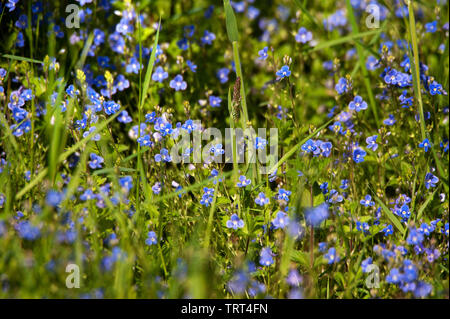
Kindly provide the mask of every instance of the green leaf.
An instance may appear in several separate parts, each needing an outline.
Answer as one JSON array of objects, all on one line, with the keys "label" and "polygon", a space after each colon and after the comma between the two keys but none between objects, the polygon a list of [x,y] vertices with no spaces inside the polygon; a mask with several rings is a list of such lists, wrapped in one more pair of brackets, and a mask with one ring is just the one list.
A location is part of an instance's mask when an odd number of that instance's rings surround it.
[{"label": "green leaf", "polygon": [[298,0],[294,0],[294,2],[299,8],[310,20],[314,25],[317,28],[321,28],[321,27],[316,21],[312,14],[307,10],[305,5]]},{"label": "green leaf", "polygon": [[148,63],[147,69],[144,81],[144,83],[141,100],[140,103],[140,107],[141,109],[144,104],[145,100],[146,99],[149,86],[154,64],[156,57],[156,49],[159,39],[160,24],[159,22],[156,36],[154,42],[150,59]]},{"label": "green leaf", "polygon": [[269,175],[273,173],[277,168],[294,154],[307,140],[311,138],[334,121],[334,119],[331,119],[324,124],[306,137],[299,143],[288,151],[269,171]]},{"label": "green leaf", "polygon": [[435,194],[437,190],[436,190],[431,194],[430,194],[426,200],[421,206],[418,211],[417,215],[417,219],[416,220],[420,221],[420,220],[425,209],[434,197]]},{"label": "green leaf", "polygon": [[384,212],[385,212],[387,216],[394,225],[401,233],[403,235],[404,235],[406,230],[405,229],[397,218],[390,210],[381,200],[379,197],[375,196],[374,197],[375,199],[379,204],[382,208]]},{"label": "green leaf", "polygon": [[381,27],[380,29],[364,32],[353,34],[347,36],[332,40],[328,41],[325,41],[320,43],[309,51],[309,52],[313,52],[321,50],[325,48],[326,48],[338,45],[343,43],[350,42],[356,39],[362,38],[366,36],[373,35],[380,33],[383,29]]},{"label": "green leaf", "polygon": [[1,56],[2,57],[14,60],[21,61],[26,61],[26,62],[42,64],[44,63],[43,61],[27,58],[13,55],[5,54]]},{"label": "green leaf", "polygon": [[224,6],[226,21],[226,25],[228,37],[231,43],[232,42],[239,41],[239,35],[238,31],[236,18],[234,12],[232,8],[229,0],[224,0]]}]

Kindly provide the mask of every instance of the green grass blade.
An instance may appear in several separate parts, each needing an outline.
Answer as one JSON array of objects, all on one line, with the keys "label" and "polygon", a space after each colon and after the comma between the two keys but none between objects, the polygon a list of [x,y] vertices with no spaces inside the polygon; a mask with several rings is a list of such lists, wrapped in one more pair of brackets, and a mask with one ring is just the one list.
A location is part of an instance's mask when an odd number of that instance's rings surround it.
[{"label": "green grass blade", "polygon": [[5,58],[13,60],[29,62],[32,63],[43,64],[44,62],[39,60],[28,58],[23,57],[14,55],[7,54],[3,54],[2,57]]},{"label": "green grass blade", "polygon": [[[363,48],[364,48],[359,41],[355,41],[356,43],[356,47],[358,55],[360,67],[362,67],[363,79],[369,99],[369,103],[374,116],[377,127],[380,127],[380,124],[378,115],[377,108],[373,92],[371,86],[369,78],[369,74],[365,62],[365,56]],[[352,32],[354,35],[359,33],[359,30],[350,0],[346,0],[348,14],[351,22],[352,28]]]},{"label": "green grass blade", "polygon": [[[80,148],[86,143],[96,134],[100,132],[112,121],[122,112],[116,112],[116,113],[98,125],[95,130],[94,130],[88,135],[84,138],[72,146],[65,152],[60,155],[58,159],[57,164],[63,161]],[[15,197],[16,200],[20,199],[24,195],[31,189],[44,179],[48,172],[48,168],[45,168],[28,184],[21,190],[17,194]]]},{"label": "green grass blade", "polygon": [[382,209],[386,214],[389,219],[400,232],[403,236],[404,235],[406,231],[404,227],[402,225],[398,218],[394,216],[394,215],[390,210],[381,200],[378,196],[374,196],[375,199],[379,204],[382,208]]},{"label": "green grass blade", "polygon": [[151,78],[153,71],[154,61],[155,63],[156,57],[156,49],[158,44],[159,38],[160,26],[160,22],[159,22],[157,31],[153,45],[151,54],[150,59],[148,63],[147,69],[145,77],[144,82],[142,93],[140,104],[140,108],[141,110],[143,106],[147,96]]},{"label": "green grass blade", "polygon": [[305,5],[298,0],[294,0],[294,2],[297,6],[309,19],[313,24],[315,28],[319,29],[323,29],[322,28],[310,12],[307,10]]},{"label": "green grass blade", "polygon": [[232,7],[229,0],[224,0],[224,8],[226,20],[226,26],[228,37],[231,43],[232,42],[239,41],[239,33],[238,31],[236,18]]},{"label": "green grass blade", "polygon": [[321,42],[317,45],[311,49],[306,51],[307,53],[323,50],[323,49],[331,47],[356,40],[364,37],[381,33],[383,31],[380,27],[380,29],[369,31],[353,34],[328,41]]},{"label": "green grass blade", "polygon": [[327,127],[329,125],[335,120],[333,119],[327,122],[306,137],[299,143],[288,151],[269,171],[269,175],[273,173],[274,173],[277,168],[294,154],[306,141],[310,139],[319,132],[323,129]]}]

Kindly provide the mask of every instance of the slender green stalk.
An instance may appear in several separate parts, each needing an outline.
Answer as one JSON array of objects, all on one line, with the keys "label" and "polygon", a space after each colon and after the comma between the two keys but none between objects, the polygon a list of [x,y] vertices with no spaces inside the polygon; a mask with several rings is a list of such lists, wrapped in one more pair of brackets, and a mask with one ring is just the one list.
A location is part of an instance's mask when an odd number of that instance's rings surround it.
[{"label": "slender green stalk", "polygon": [[213,218],[216,206],[217,193],[219,182],[220,181],[217,181],[215,186],[213,200],[210,208],[205,237],[205,239],[204,246],[207,251],[209,249],[211,233],[212,228]]},{"label": "slender green stalk", "polygon": [[242,72],[239,53],[238,45],[239,44],[235,41],[232,42],[233,52],[233,56],[235,64],[236,72],[237,77],[240,78],[240,90],[241,96],[242,116],[242,127],[245,131],[246,127],[247,129],[248,115],[245,89],[244,78]]},{"label": "slender green stalk", "polygon": [[420,120],[420,126],[422,139],[423,141],[426,137],[425,122],[423,108],[423,103],[421,94],[420,81],[419,53],[418,50],[417,37],[415,23],[415,19],[413,5],[412,0],[408,0],[407,3],[409,15],[409,28],[412,45],[413,53],[412,68],[413,73],[414,91],[417,103],[418,103]]},{"label": "slender green stalk", "polygon": [[[369,79],[369,74],[366,67],[365,60],[365,56],[363,48],[359,41],[355,41],[360,65],[362,69],[363,79],[369,99],[369,101],[375,120],[377,127],[380,127],[380,124],[374,96]],[[350,0],[346,0],[347,8],[352,27],[352,33],[355,35],[359,33],[359,29],[355,18],[352,6]]]}]

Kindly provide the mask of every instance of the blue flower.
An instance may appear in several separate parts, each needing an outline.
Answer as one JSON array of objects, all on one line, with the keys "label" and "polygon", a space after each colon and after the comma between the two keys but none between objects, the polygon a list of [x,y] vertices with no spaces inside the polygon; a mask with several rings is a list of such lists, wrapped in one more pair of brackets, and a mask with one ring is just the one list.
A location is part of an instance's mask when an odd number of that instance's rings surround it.
[{"label": "blue flower", "polygon": [[184,29],[184,35],[189,38],[193,36],[195,31],[195,25],[186,25],[188,26],[184,26],[183,31]]},{"label": "blue flower", "polygon": [[36,240],[40,235],[40,230],[38,227],[34,226],[28,221],[20,221],[15,227],[18,232],[19,236],[24,239],[31,241]]},{"label": "blue flower", "polygon": [[342,133],[343,131],[342,125],[341,122],[337,121],[335,122],[331,125],[328,128],[332,131],[336,133]]},{"label": "blue flower", "polygon": [[429,138],[425,138],[420,144],[419,142],[419,147],[424,149],[425,153],[426,152],[428,151],[430,147],[430,143],[428,139]]},{"label": "blue flower", "polygon": [[230,218],[226,223],[226,227],[228,228],[232,228],[232,229],[236,230],[239,228],[243,228],[244,226],[244,221],[240,219],[239,218],[237,214],[233,214]]},{"label": "blue flower", "polygon": [[291,269],[288,274],[286,281],[290,286],[294,287],[298,287],[302,284],[303,280],[302,276],[300,274],[297,269]]},{"label": "blue flower", "polygon": [[116,32],[117,32],[123,35],[127,35],[129,33],[133,32],[133,25],[129,22],[131,22],[130,20],[124,17],[120,20],[120,21],[116,26]]},{"label": "blue flower", "polygon": [[350,90],[350,86],[346,78],[342,77],[337,81],[339,82],[335,85],[335,89],[339,95],[340,95],[349,91]]},{"label": "blue flower", "polygon": [[224,154],[225,152],[224,148],[223,150],[223,145],[219,143],[220,144],[217,144],[210,148],[210,153],[213,153],[214,156],[219,156]]},{"label": "blue flower", "polygon": [[407,222],[411,214],[410,209],[409,211],[409,207],[407,204],[403,204],[399,209],[396,205],[396,207],[394,210],[395,214],[401,217],[404,222]]},{"label": "blue flower", "polygon": [[174,79],[170,81],[170,87],[176,90],[177,91],[181,90],[185,90],[187,88],[187,84],[183,79],[182,75],[178,74]]},{"label": "blue flower", "polygon": [[330,142],[324,142],[320,144],[321,154],[324,157],[329,157],[331,154],[332,147],[332,143]]},{"label": "blue flower", "polygon": [[437,21],[432,21],[434,22],[427,23],[425,24],[425,28],[427,33],[432,33],[436,32],[437,28]]},{"label": "blue flower", "polygon": [[398,268],[392,268],[388,276],[386,276],[386,281],[389,283],[394,284],[398,284],[401,280],[402,276]]},{"label": "blue flower", "polygon": [[223,84],[227,82],[228,82],[229,78],[228,77],[230,70],[227,68],[222,68],[218,70],[216,74],[218,79],[221,81],[219,82]]},{"label": "blue flower", "polygon": [[178,48],[184,51],[185,51],[189,48],[189,44],[187,39],[185,38],[181,38],[183,39],[178,40],[176,44],[177,44]]},{"label": "blue flower", "polygon": [[232,279],[228,282],[227,286],[228,290],[235,294],[239,295],[244,293],[248,285],[249,281],[249,277],[247,273],[243,271],[238,271],[240,272],[235,273]]},{"label": "blue flower", "polygon": [[192,121],[194,120],[188,119],[181,127],[186,130],[187,130],[189,134],[190,133],[193,132],[196,128],[197,130],[197,125]]},{"label": "blue flower", "polygon": [[277,78],[278,76],[281,80],[282,79],[286,77],[289,77],[291,75],[291,71],[289,70],[289,66],[285,65],[281,67],[281,69],[276,72]]},{"label": "blue flower", "polygon": [[390,114],[389,113],[389,117],[383,121],[384,124],[388,126],[391,126],[395,124],[396,122],[394,115]]},{"label": "blue flower", "polygon": [[165,72],[163,68],[160,66],[158,66],[154,72],[152,76],[152,80],[155,81],[157,81],[161,83],[167,78],[168,78],[168,72]]},{"label": "blue flower", "polygon": [[319,227],[321,223],[327,219],[329,215],[328,208],[328,204],[324,203],[318,206],[306,209],[305,214],[306,223],[310,226],[315,227]]},{"label": "blue flower", "polygon": [[303,27],[301,27],[295,37],[296,42],[302,43],[306,43],[312,40],[312,33],[305,28]]},{"label": "blue flower", "polygon": [[419,281],[416,285],[416,287],[413,293],[416,298],[423,298],[428,296],[432,291],[433,286],[423,281]]},{"label": "blue flower", "polygon": [[102,168],[102,164],[104,161],[104,159],[100,156],[94,153],[91,153],[90,156],[89,166],[93,169]]},{"label": "blue flower", "polygon": [[27,16],[24,14],[22,14],[16,22],[15,25],[17,27],[20,29],[26,29],[28,25],[28,23]]},{"label": "blue flower", "polygon": [[432,174],[433,173],[428,172],[425,177],[425,185],[428,190],[431,187],[436,187],[436,183],[439,182],[439,178]]},{"label": "blue flower", "polygon": [[186,63],[190,70],[194,73],[196,73],[197,67],[197,65],[192,62],[193,61],[187,60]]},{"label": "blue flower", "polygon": [[319,185],[319,186],[323,194],[327,194],[328,192],[328,182],[325,182]]},{"label": "blue flower", "polygon": [[95,198],[96,198],[96,196],[92,190],[91,189],[87,189],[83,192],[84,193],[80,195],[80,200],[85,201],[91,200]]},{"label": "blue flower", "polygon": [[168,122],[162,118],[160,118],[160,117],[156,119],[155,127],[155,131],[158,131],[162,136],[166,136],[172,134],[173,132],[172,123]]},{"label": "blue flower", "polygon": [[437,95],[435,94],[441,95],[443,91],[442,85],[435,81],[434,81],[430,84],[429,89],[429,91],[431,95]]},{"label": "blue flower", "polygon": [[239,182],[237,183],[237,187],[239,187],[240,188],[245,187],[251,184],[251,180],[246,178],[246,176],[245,175],[241,175],[239,178]]},{"label": "blue flower", "polygon": [[272,249],[271,251],[270,247],[266,247],[261,250],[259,263],[263,266],[267,267],[273,264],[274,262]]},{"label": "blue flower", "polygon": [[260,12],[260,10],[252,6],[248,6],[247,12],[247,16],[250,20],[254,20],[255,19],[259,16]]},{"label": "blue flower", "polygon": [[156,114],[153,110],[153,112],[149,113],[148,112],[145,116],[146,121],[144,122],[154,123],[156,119]]},{"label": "blue flower", "polygon": [[114,114],[120,109],[120,105],[117,103],[113,101],[108,101],[104,102],[104,109],[106,114],[110,115]]},{"label": "blue flower", "polygon": [[261,206],[263,206],[269,204],[269,200],[263,192],[262,193],[261,191],[255,199],[255,203]]},{"label": "blue flower", "polygon": [[275,218],[272,222],[274,229],[284,229],[289,223],[289,218],[287,214],[281,211],[278,211]]},{"label": "blue flower", "polygon": [[378,69],[380,65],[379,62],[374,56],[370,55],[367,59],[366,64],[366,68],[370,71],[372,71]]},{"label": "blue flower", "polygon": [[356,229],[359,231],[363,232],[365,234],[370,233],[369,230],[370,232],[370,227],[368,223],[366,222],[360,223],[362,222],[357,221],[356,224]]},{"label": "blue flower", "polygon": [[15,10],[16,9],[15,5],[17,4],[19,0],[8,0],[8,1],[5,6],[6,7],[10,10],[8,11],[11,12]]},{"label": "blue flower", "polygon": [[167,162],[171,162],[172,160],[171,155],[170,157],[169,152],[166,148],[162,148],[160,152],[160,154],[156,154],[154,158],[156,162],[162,162],[160,161]]},{"label": "blue flower", "polygon": [[328,264],[331,264],[339,262],[340,259],[336,252],[336,250],[333,246],[332,248],[329,248],[328,253],[324,255],[325,259],[327,260]]},{"label": "blue flower", "polygon": [[266,145],[267,145],[267,141],[265,139],[258,137],[256,137],[255,142],[255,148],[258,149],[264,150]]},{"label": "blue flower", "polygon": [[210,95],[209,98],[209,103],[211,106],[212,107],[220,107],[220,105],[222,101],[223,100],[219,97],[212,95]]},{"label": "blue flower", "polygon": [[360,205],[361,204],[366,207],[371,207],[375,205],[375,203],[372,199],[371,195],[366,195],[365,198],[360,201]]},{"label": "blue flower", "polygon": [[132,118],[131,118],[126,110],[123,110],[120,114],[117,119],[120,123],[124,123],[124,124],[132,122]]},{"label": "blue flower", "polygon": [[440,142],[440,147],[443,148],[443,152],[445,153],[448,152],[449,148],[449,141],[448,139],[444,139],[444,140]]},{"label": "blue flower", "polygon": [[119,184],[122,189],[128,193],[132,188],[133,186],[132,181],[132,177],[130,176],[125,176],[119,179]]},{"label": "blue flower", "polygon": [[404,71],[407,72],[410,70],[411,64],[410,66],[410,61],[408,56],[405,56],[405,58],[400,64],[401,67],[403,67]]},{"label": "blue flower", "polygon": [[155,195],[161,194],[160,193],[162,189],[162,187],[160,186],[162,186],[160,182],[156,182],[152,187],[152,190]]},{"label": "blue flower", "polygon": [[322,253],[326,251],[327,247],[328,244],[325,242],[319,242],[318,247],[320,252],[322,252]]},{"label": "blue flower", "polygon": [[396,85],[398,82],[398,71],[394,69],[390,69],[386,74],[385,73],[384,80],[386,84]]},{"label": "blue flower", "polygon": [[285,200],[283,201],[289,202],[289,196],[291,195],[291,191],[286,190],[282,188],[280,188],[277,195],[277,199],[280,200]]},{"label": "blue flower", "polygon": [[214,194],[214,188],[210,188],[204,187],[203,192],[204,190],[203,196],[202,194],[202,198],[200,201],[201,205],[203,205],[207,207],[209,207],[209,206],[212,202]]},{"label": "blue flower", "polygon": [[352,156],[355,163],[359,163],[364,162],[364,158],[367,154],[363,149],[359,148],[355,148],[353,152],[353,156]]},{"label": "blue flower", "polygon": [[358,96],[355,96],[354,100],[349,103],[349,108],[350,110],[354,110],[358,112],[362,110],[368,109],[367,108],[367,102],[364,101],[361,96],[357,95]]},{"label": "blue flower", "polygon": [[330,192],[328,202],[331,204],[339,203],[343,201],[343,196],[338,193],[339,192],[334,189],[333,188]]},{"label": "blue flower", "polygon": [[[64,198],[64,194],[59,192],[55,190],[50,190],[47,192],[46,199],[46,204],[53,207],[57,207],[61,202]],[[2,206],[1,204],[0,207]]]},{"label": "blue flower", "polygon": [[150,135],[146,134],[147,135],[142,136],[138,138],[137,137],[137,142],[138,142],[140,146],[145,147],[152,147],[154,144],[152,140],[151,139]]},{"label": "blue flower", "polygon": [[372,257],[370,257],[366,258],[366,259],[362,261],[361,265],[362,271],[363,273],[367,273],[369,270],[369,266],[373,264],[373,262]]},{"label": "blue flower", "polygon": [[205,29],[203,37],[201,37],[201,41],[203,45],[204,44],[211,45],[213,40],[217,39],[216,38],[215,34],[206,30]]},{"label": "blue flower", "polygon": [[138,61],[135,57],[133,57],[130,59],[130,63],[126,66],[126,72],[129,73],[133,73],[138,74],[140,69],[142,67]]},{"label": "blue flower", "polygon": [[258,57],[259,55],[258,59],[261,60],[266,60],[268,56],[268,48],[267,46],[265,47],[261,50],[258,51]]},{"label": "blue flower", "polygon": [[150,246],[155,245],[158,243],[157,238],[157,236],[155,232],[153,231],[149,231],[147,237],[145,241],[146,245]]},{"label": "blue flower", "polygon": [[412,245],[416,245],[421,244],[424,239],[424,237],[422,233],[415,228],[411,228],[409,231],[409,232],[408,236],[406,240],[408,244]]},{"label": "blue flower", "polygon": [[393,232],[393,226],[391,225],[387,225],[382,231],[384,232],[384,236],[388,236],[392,234],[393,234],[394,230]]},{"label": "blue flower", "polygon": [[6,200],[6,198],[4,194],[0,193],[0,208],[2,208]]},{"label": "blue flower", "polygon": [[301,147],[302,150],[308,153],[310,153],[314,152],[317,148],[313,140],[310,139],[306,141]]},{"label": "blue flower", "polygon": [[373,150],[371,151],[376,151],[377,147],[378,149],[378,144],[376,142],[378,135],[373,135],[375,136],[371,136],[367,138],[366,137],[367,148]]},{"label": "blue flower", "polygon": [[344,190],[348,188],[348,181],[349,183],[348,179],[344,179],[342,180],[341,181],[341,185],[339,187]]}]

